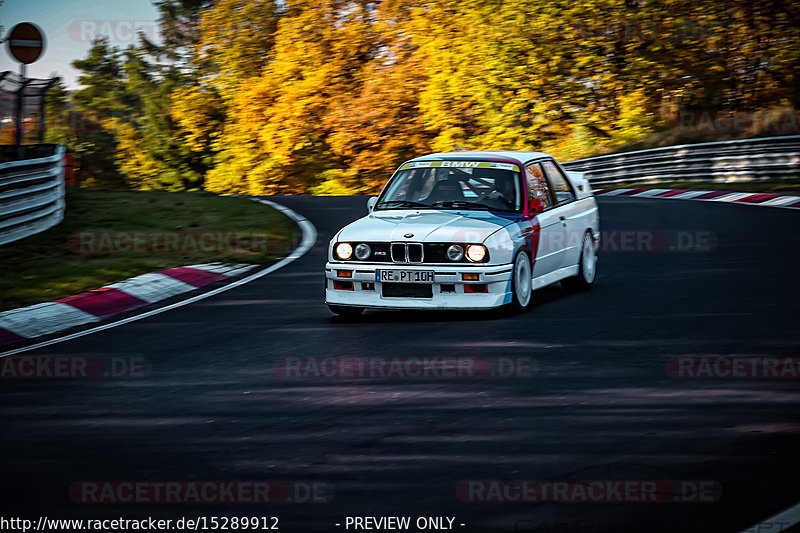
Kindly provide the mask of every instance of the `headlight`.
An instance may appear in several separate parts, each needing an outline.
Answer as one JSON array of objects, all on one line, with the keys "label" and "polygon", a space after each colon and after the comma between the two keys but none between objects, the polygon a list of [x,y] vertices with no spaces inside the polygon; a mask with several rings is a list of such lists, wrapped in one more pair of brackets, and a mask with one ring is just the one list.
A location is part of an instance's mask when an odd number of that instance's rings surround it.
[{"label": "headlight", "polygon": [[350,243],[339,243],[335,249],[335,254],[339,259],[343,260],[347,260],[351,258],[353,254],[353,249]]},{"label": "headlight", "polygon": [[365,260],[369,258],[371,254],[371,249],[369,245],[363,243],[356,245],[355,251],[355,255],[357,259],[361,260]]},{"label": "headlight", "polygon": [[486,254],[486,248],[482,245],[469,245],[466,251],[466,255],[467,259],[473,262],[481,262],[485,258]]},{"label": "headlight", "polygon": [[464,256],[464,250],[462,246],[455,244],[448,247],[447,252],[447,256],[449,260],[456,262],[461,260]]}]

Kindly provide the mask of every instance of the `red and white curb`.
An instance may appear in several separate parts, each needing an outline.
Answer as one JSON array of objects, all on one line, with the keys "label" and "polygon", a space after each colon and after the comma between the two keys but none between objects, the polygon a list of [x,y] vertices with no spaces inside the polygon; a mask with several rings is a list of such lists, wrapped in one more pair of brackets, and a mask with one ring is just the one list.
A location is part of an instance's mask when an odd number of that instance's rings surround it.
[{"label": "red and white curb", "polygon": [[735,203],[746,205],[755,205],[796,209],[800,209],[800,196],[792,195],[783,195],[772,193],[735,192],[725,191],[683,190],[677,189],[599,189],[593,191],[595,195],[656,198],[694,200]]},{"label": "red and white curb", "polygon": [[[180,294],[188,292],[217,281],[231,278],[258,268],[258,265],[228,265],[214,263],[172,268],[162,271],[145,274],[92,291],[54,301],[0,313],[0,346],[27,340],[98,321]],[[273,264],[216,288],[174,303],[59,337],[3,352],[0,357],[4,357],[54,344],[115,327],[181,307],[248,283],[288,265],[311,249],[317,238],[316,229],[306,218],[283,206],[268,200],[253,198],[253,200],[270,206],[283,213],[297,224],[303,234],[300,243],[290,254]]]},{"label": "red and white curb", "polygon": [[8,344],[55,333],[77,326],[98,321],[191,291],[217,281],[225,280],[251,270],[257,265],[227,265],[219,263],[211,263],[172,268],[141,275],[91,291],[53,301],[0,313],[0,345]]}]

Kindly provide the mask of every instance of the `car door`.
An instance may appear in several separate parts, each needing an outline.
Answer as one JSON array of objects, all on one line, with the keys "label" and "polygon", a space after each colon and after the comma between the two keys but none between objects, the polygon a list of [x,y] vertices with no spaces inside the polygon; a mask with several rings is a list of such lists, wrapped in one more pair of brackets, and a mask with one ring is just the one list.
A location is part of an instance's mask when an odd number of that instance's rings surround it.
[{"label": "car door", "polygon": [[529,204],[536,201],[541,202],[544,210],[536,216],[539,226],[538,243],[534,243],[535,255],[533,269],[533,277],[538,278],[561,268],[567,233],[566,223],[558,211],[555,199],[544,173],[541,162],[533,162],[526,165],[525,172],[528,192]]},{"label": "car door", "polygon": [[578,205],[576,194],[569,181],[555,161],[547,159],[541,162],[551,191],[554,197],[556,205],[554,209],[563,225],[565,230],[564,237],[564,247],[562,252],[560,268],[577,264],[585,230],[585,223],[583,209]]}]

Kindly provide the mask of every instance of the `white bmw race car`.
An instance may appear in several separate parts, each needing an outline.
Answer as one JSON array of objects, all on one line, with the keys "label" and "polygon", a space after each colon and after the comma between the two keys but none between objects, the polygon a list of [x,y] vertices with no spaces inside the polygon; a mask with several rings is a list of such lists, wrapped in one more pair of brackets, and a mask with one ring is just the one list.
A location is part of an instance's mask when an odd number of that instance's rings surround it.
[{"label": "white bmw race car", "polygon": [[330,243],[326,273],[326,303],[335,315],[357,315],[365,309],[489,309],[509,305],[523,312],[530,306],[533,290],[557,282],[576,288],[588,288],[595,280],[599,237],[599,219],[597,203],[582,173],[566,172],[552,156],[536,152],[495,151],[439,153],[416,158],[401,165],[378,196],[368,199],[369,214],[339,230]]}]

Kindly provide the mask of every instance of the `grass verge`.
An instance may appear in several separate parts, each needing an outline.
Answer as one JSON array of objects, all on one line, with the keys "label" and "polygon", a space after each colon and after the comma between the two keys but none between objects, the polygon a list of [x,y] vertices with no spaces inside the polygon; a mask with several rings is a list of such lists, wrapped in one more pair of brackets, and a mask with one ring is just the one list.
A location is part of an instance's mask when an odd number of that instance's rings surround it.
[{"label": "grass verge", "polygon": [[50,230],[0,247],[0,311],[57,299],[93,289],[137,275],[171,267],[210,262],[257,263],[283,256],[294,244],[295,226],[289,218],[270,207],[245,198],[221,197],[205,193],[176,193],[133,191],[107,191],[87,189],[68,189],[66,197],[67,207],[64,221]]}]

